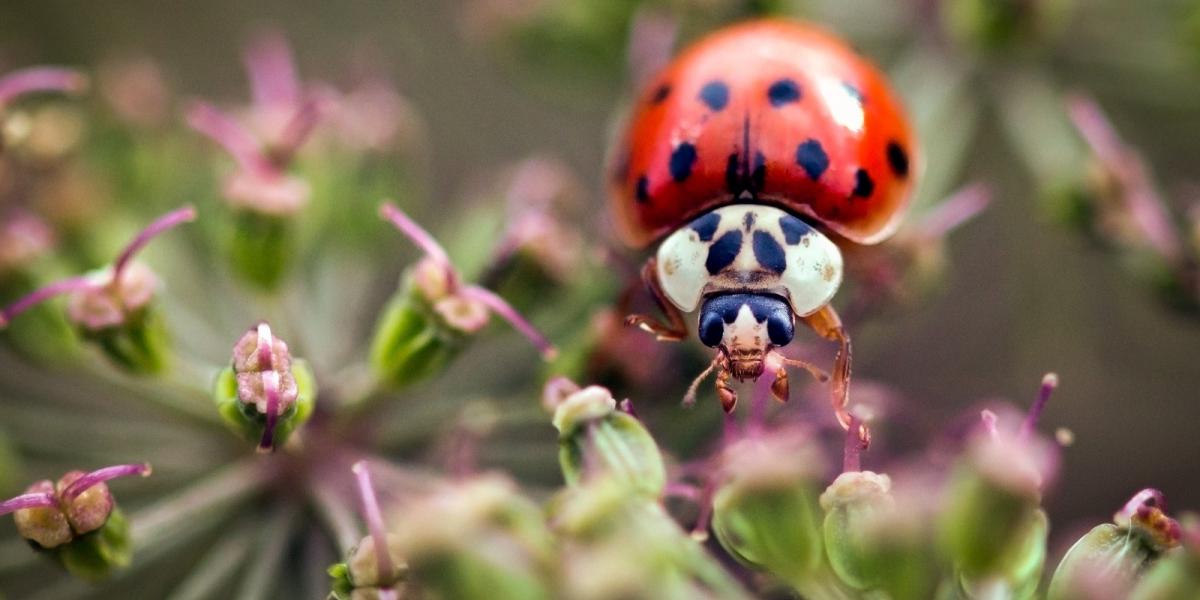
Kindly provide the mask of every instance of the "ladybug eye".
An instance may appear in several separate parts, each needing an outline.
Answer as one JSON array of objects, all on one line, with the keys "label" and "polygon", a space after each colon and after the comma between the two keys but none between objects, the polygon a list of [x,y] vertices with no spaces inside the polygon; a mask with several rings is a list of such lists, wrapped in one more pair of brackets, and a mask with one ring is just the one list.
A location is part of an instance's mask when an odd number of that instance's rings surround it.
[{"label": "ladybug eye", "polygon": [[790,343],[794,336],[794,323],[791,310],[785,304],[768,313],[767,318],[767,330],[771,343],[777,346],[784,346]]},{"label": "ladybug eye", "polygon": [[717,347],[722,340],[724,332],[724,322],[718,311],[710,311],[706,310],[702,312],[699,323],[698,332],[699,339],[708,347]]}]

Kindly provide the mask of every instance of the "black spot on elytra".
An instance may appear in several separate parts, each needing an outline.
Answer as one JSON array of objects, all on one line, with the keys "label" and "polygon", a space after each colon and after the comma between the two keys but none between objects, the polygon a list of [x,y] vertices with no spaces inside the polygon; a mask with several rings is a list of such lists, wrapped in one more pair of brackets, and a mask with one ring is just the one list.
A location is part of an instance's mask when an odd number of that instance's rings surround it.
[{"label": "black spot on elytra", "polygon": [[711,241],[720,223],[720,216],[715,212],[710,212],[694,220],[689,226],[698,234],[700,241],[707,242]]},{"label": "black spot on elytra", "polygon": [[701,89],[699,94],[699,98],[714,111],[720,111],[728,104],[729,96],[729,88],[725,83],[718,80],[714,80],[704,85]]},{"label": "black spot on elytra", "polygon": [[775,107],[780,107],[790,103],[799,101],[801,97],[801,90],[798,84],[792,79],[784,78],[773,83],[769,88],[767,93],[770,103]]},{"label": "black spot on elytra", "polygon": [[697,157],[696,149],[694,145],[685,141],[679,145],[672,153],[669,160],[669,170],[672,177],[676,182],[683,182],[691,175],[692,169]]},{"label": "black spot on elytra", "polygon": [[820,142],[814,139],[809,139],[798,146],[796,152],[796,163],[803,168],[810,179],[815,180],[820,178],[829,166],[829,159]]},{"label": "black spot on elytra", "polygon": [[754,231],[752,246],[757,261],[764,267],[776,273],[781,273],[787,268],[786,259],[784,251],[775,238],[765,231]]},{"label": "black spot on elytra", "polygon": [[894,174],[902,178],[908,177],[909,169],[909,159],[906,151],[899,143],[893,140],[888,143],[886,149],[886,154],[889,165]]},{"label": "black spot on elytra", "polygon": [[656,90],[651,98],[651,103],[656,105],[661,103],[669,97],[672,88],[666,84],[661,84]]},{"label": "black spot on elytra", "polygon": [[748,233],[750,232],[754,225],[756,221],[756,217],[754,211],[748,211],[744,214],[743,221],[743,229]]},{"label": "black spot on elytra", "polygon": [[852,196],[862,198],[868,198],[873,194],[875,187],[874,181],[866,170],[859,168],[855,174],[855,186],[852,192]]},{"label": "black spot on elytra", "polygon": [[708,272],[714,275],[730,265],[736,258],[740,250],[742,242],[742,234],[740,230],[735,229],[727,232],[710,246],[705,265]]},{"label": "black spot on elytra", "polygon": [[799,243],[801,239],[811,231],[810,227],[800,219],[791,215],[785,215],[780,218],[779,224],[784,235],[785,242],[789,245],[795,245]]},{"label": "black spot on elytra", "polygon": [[648,179],[646,175],[642,175],[637,180],[635,188],[635,198],[637,202],[644,203],[649,200]]}]

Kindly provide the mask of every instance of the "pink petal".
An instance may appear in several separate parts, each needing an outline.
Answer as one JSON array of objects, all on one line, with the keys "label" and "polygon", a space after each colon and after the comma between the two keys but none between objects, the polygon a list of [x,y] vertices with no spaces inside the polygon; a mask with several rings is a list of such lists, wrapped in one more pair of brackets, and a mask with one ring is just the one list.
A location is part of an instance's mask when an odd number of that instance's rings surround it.
[{"label": "pink petal", "polygon": [[149,463],[141,463],[139,464],[128,464],[111,466],[96,470],[81,476],[69,485],[62,493],[63,499],[70,501],[97,484],[116,478],[134,475],[146,477],[153,473]]},{"label": "pink petal", "polygon": [[386,529],[367,465],[366,461],[359,461],[352,466],[352,470],[356,477],[368,529],[375,547],[378,573],[380,581],[392,581],[395,576],[395,571],[387,544]]},{"label": "pink petal", "polygon": [[194,207],[188,205],[166,214],[154,221],[137,234],[133,240],[123,249],[114,264],[114,280],[118,279],[120,275],[134,255],[139,251],[155,237],[183,223],[192,221],[196,219],[197,213]]},{"label": "pink petal", "polygon": [[557,350],[551,342],[546,338],[527,320],[502,298],[490,290],[477,286],[467,286],[460,291],[461,295],[475,300],[485,305],[493,312],[507,321],[533,344],[540,352],[544,360],[553,360],[557,355]]},{"label": "pink petal", "polygon": [[0,109],[19,96],[29,93],[43,91],[58,91],[66,93],[77,93],[86,89],[88,82],[87,77],[75,70],[56,67],[34,67],[12,72],[0,79]]}]

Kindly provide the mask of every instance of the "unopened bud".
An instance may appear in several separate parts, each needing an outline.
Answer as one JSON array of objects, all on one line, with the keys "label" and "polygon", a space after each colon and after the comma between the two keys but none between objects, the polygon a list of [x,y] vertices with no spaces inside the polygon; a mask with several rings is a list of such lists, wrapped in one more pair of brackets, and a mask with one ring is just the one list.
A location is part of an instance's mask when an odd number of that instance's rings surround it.
[{"label": "unopened bud", "polygon": [[1131,600],[1166,600],[1183,599],[1193,597],[1200,588],[1200,515],[1188,514],[1181,519],[1182,546],[1165,556],[1147,571],[1132,593]]},{"label": "unopened bud", "polygon": [[872,542],[870,531],[877,521],[895,509],[895,502],[891,495],[891,481],[887,475],[856,471],[841,474],[820,496],[820,504],[825,512],[823,531],[827,554],[834,572],[845,582],[856,589],[873,589],[880,583],[879,573],[872,569],[869,559]]},{"label": "unopened bud", "polygon": [[305,362],[292,359],[286,342],[274,336],[268,324],[264,322],[250,329],[234,346],[232,366],[223,370],[218,376],[214,396],[220,413],[232,428],[258,443],[260,451],[271,451],[284,443],[292,432],[306,421],[311,414],[315,399],[315,381]]},{"label": "unopened bud", "polygon": [[554,410],[553,424],[559,432],[560,464],[568,484],[574,486],[593,476],[603,476],[624,483],[628,489],[653,500],[661,496],[666,484],[665,466],[658,448],[650,434],[636,417],[617,409],[617,403],[608,390],[598,386],[590,386],[566,396]]},{"label": "unopened bud", "polygon": [[56,560],[75,576],[89,580],[104,579],[115,569],[127,566],[131,560],[132,549],[127,522],[115,505],[105,482],[114,478],[132,475],[148,476],[151,468],[146,464],[127,464],[103,468],[92,472],[73,471],[61,476],[57,486],[48,480],[39,481],[29,487],[26,493],[0,503],[0,514],[13,512],[19,534]]},{"label": "unopened bud", "polygon": [[821,460],[812,440],[798,432],[784,431],[761,437],[748,437],[727,448],[721,458],[721,484],[714,497],[712,526],[721,545],[734,556],[751,565],[764,569],[794,585],[798,585],[816,575],[823,561],[823,547],[817,478]]},{"label": "unopened bud", "polygon": [[1180,544],[1182,531],[1178,523],[1165,514],[1165,504],[1162,493],[1148,488],[1136,494],[1114,517],[1114,523],[1099,525],[1080,538],[1067,553],[1058,567],[1051,582],[1048,596],[1049,600],[1066,600],[1102,598],[1128,598],[1141,577],[1164,553]]}]

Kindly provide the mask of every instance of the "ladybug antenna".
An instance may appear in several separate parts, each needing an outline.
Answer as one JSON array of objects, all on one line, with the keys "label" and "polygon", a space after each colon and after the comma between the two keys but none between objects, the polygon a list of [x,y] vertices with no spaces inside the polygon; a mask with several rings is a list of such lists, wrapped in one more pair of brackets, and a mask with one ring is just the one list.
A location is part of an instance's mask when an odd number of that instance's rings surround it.
[{"label": "ladybug antenna", "polygon": [[709,366],[696,377],[689,386],[682,400],[682,404],[687,407],[693,406],[696,402],[699,385],[720,365],[721,355],[718,350]]}]

